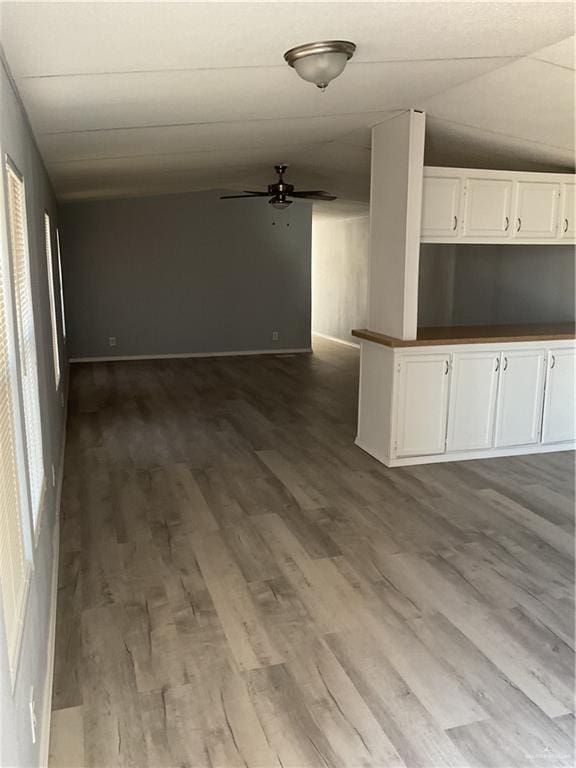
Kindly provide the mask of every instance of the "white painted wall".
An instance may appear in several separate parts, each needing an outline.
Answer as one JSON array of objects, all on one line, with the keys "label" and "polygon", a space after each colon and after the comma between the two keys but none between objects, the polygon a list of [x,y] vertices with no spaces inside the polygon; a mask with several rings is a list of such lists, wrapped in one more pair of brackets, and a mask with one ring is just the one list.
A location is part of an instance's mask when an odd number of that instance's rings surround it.
[{"label": "white painted wall", "polygon": [[[23,637],[15,686],[12,692],[8,663],[3,613],[0,609],[0,765],[6,768],[21,768],[38,765],[40,746],[47,733],[42,732],[44,718],[43,706],[50,706],[50,660],[48,656],[52,615],[53,577],[57,563],[55,549],[57,492],[50,480],[52,462],[59,474],[64,417],[64,409],[55,390],[52,355],[47,273],[44,246],[44,210],[48,211],[54,225],[57,220],[56,201],[45,169],[20,103],[0,59],[0,158],[7,152],[24,177],[37,352],[44,454],[47,482],[44,511],[42,515],[36,548],[33,553],[33,568],[24,623]],[[34,687],[38,728],[36,744],[32,744],[29,708],[30,690]],[[4,251],[8,245],[4,207],[0,211],[0,246]]]},{"label": "white painted wall", "polygon": [[370,237],[368,323],[371,330],[403,339],[415,339],[417,329],[418,275],[425,125],[425,114],[410,109],[372,128],[371,188],[370,199]]},{"label": "white painted wall", "polygon": [[312,228],[312,331],[316,333],[349,342],[355,341],[350,333],[353,328],[367,328],[367,311],[369,231],[369,215],[351,218],[326,217],[314,214]]}]

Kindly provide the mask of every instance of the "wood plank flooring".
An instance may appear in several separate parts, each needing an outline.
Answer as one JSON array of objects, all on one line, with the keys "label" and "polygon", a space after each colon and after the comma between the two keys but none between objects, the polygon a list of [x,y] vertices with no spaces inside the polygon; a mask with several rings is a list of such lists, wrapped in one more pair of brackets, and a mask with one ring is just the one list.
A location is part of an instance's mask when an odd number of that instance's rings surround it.
[{"label": "wood plank flooring", "polygon": [[355,447],[358,356],[354,349],[318,340],[313,356],[277,356],[100,363],[73,365],[63,497],[51,766],[186,768],[369,768],[548,768],[574,765],[574,456],[568,453],[387,469]]}]

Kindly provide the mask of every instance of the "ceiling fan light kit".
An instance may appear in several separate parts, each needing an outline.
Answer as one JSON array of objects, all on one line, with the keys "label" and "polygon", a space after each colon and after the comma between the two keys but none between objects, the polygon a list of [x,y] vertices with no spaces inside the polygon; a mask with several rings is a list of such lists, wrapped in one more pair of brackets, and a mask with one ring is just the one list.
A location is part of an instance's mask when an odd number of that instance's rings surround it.
[{"label": "ceiling fan light kit", "polygon": [[335,40],[309,43],[295,47],[287,51],[284,55],[286,62],[295,69],[298,75],[306,81],[313,83],[323,92],[330,82],[342,73],[348,60],[352,57],[356,49],[356,45],[349,41]]},{"label": "ceiling fan light kit", "polygon": [[279,210],[283,210],[293,203],[293,201],[287,199],[285,194],[281,194],[274,197],[269,200],[269,204],[270,204],[275,208]]}]

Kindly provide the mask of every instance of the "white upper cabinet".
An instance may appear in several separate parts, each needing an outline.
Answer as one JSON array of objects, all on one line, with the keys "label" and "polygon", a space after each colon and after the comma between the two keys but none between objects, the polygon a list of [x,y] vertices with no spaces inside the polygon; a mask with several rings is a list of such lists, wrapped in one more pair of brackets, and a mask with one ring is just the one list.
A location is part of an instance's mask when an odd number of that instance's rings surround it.
[{"label": "white upper cabinet", "polygon": [[560,188],[560,183],[525,181],[518,181],[517,186],[513,238],[518,239],[554,239],[557,235]]},{"label": "white upper cabinet", "polygon": [[425,176],[423,182],[422,211],[421,233],[422,237],[453,239],[458,236],[458,228],[462,181],[457,177],[433,176]]},{"label": "white upper cabinet", "polygon": [[575,175],[452,168],[428,167],[424,168],[421,231],[421,242],[511,243],[575,242],[576,236]]},{"label": "white upper cabinet", "polygon": [[449,416],[447,438],[447,451],[461,451],[477,449],[490,449],[493,443],[494,421],[500,359],[500,352],[490,351],[481,352],[468,351],[454,353],[451,378]]},{"label": "white upper cabinet", "polygon": [[507,237],[510,231],[511,204],[513,188],[513,180],[482,178],[467,178],[465,186],[465,204],[462,235],[466,238],[500,238]]},{"label": "white upper cabinet", "polygon": [[566,183],[562,185],[561,200],[560,235],[562,239],[574,240],[576,236],[576,185],[572,183]]},{"label": "white upper cabinet", "polygon": [[576,388],[575,380],[576,376],[576,351],[572,349],[549,350],[548,357],[548,368],[546,382],[542,436],[542,443],[552,443],[576,440],[576,417],[575,410]]},{"label": "white upper cabinet", "polygon": [[399,362],[400,369],[398,373],[396,438],[394,452],[397,457],[444,453],[445,447],[449,384],[450,356],[446,354],[416,354],[403,356]]},{"label": "white upper cabinet", "polygon": [[500,379],[496,423],[495,447],[504,447],[534,444],[538,442],[542,415],[546,352],[540,348],[517,351],[507,351],[502,353],[500,367]]}]

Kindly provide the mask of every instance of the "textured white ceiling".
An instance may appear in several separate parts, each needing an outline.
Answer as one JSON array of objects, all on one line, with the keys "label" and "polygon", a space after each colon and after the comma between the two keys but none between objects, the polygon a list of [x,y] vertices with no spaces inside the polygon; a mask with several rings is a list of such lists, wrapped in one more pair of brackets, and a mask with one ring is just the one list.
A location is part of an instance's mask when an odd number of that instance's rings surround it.
[{"label": "textured white ceiling", "polygon": [[424,108],[432,114],[457,122],[535,142],[540,142],[560,148],[572,147],[574,128],[574,71],[536,59],[524,58],[424,101]]},{"label": "textured white ceiling", "polygon": [[[393,2],[123,3],[6,2],[1,5],[0,38],[58,194],[64,199],[167,192],[210,187],[249,188],[271,181],[273,163],[289,162],[292,180],[301,187],[325,188],[350,201],[368,199],[370,127],[409,107],[427,110],[427,162],[498,167],[568,169],[573,160],[574,82],[574,11],[572,3]],[[342,76],[323,94],[297,77],[282,61],[283,51],[304,41],[333,38],[352,39],[359,49]]]},{"label": "textured white ceiling", "polygon": [[576,67],[576,47],[574,37],[569,37],[557,43],[539,50],[534,53],[532,58],[544,61],[574,70]]}]

